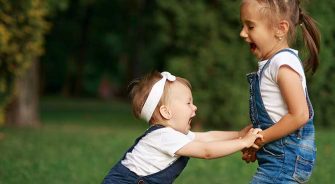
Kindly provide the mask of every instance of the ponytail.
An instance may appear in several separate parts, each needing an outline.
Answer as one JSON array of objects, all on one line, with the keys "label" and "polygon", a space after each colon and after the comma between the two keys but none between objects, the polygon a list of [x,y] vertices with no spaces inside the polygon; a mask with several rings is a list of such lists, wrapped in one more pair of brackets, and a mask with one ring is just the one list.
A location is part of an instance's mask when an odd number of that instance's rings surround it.
[{"label": "ponytail", "polygon": [[312,74],[314,74],[319,64],[319,59],[318,55],[320,50],[320,33],[316,25],[316,23],[314,19],[300,10],[300,7],[299,10],[299,24],[302,30],[302,33],[304,44],[307,48],[309,52],[309,56],[306,62],[305,63],[305,70],[307,71],[311,71]]},{"label": "ponytail", "polygon": [[[265,6],[269,7],[269,11],[270,15],[274,15],[281,19],[283,18],[289,22],[288,39],[289,44],[294,42],[296,37],[296,28],[299,27],[302,29],[303,42],[308,51],[309,55],[308,59],[304,63],[306,72],[310,71],[313,75],[317,69],[319,64],[319,60],[318,56],[320,49],[320,33],[313,18],[311,17],[301,10],[300,5],[302,0],[284,0],[286,1],[280,0],[256,0],[259,2],[265,4]],[[271,19],[275,16],[266,16]],[[271,21],[275,21],[273,18]]]}]

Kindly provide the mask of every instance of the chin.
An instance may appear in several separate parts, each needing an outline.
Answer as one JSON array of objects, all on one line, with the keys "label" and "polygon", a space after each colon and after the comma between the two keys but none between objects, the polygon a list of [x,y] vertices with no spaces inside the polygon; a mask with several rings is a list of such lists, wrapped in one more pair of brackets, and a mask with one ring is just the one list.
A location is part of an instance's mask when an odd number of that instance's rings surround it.
[{"label": "chin", "polygon": [[190,133],[189,132],[191,128],[192,127],[188,127],[185,131],[186,133]]},{"label": "chin", "polygon": [[189,133],[190,129],[191,128],[186,128],[182,130],[182,133],[187,134]]},{"label": "chin", "polygon": [[254,52],[253,54],[258,60],[262,60],[262,56],[261,56],[258,54]]}]

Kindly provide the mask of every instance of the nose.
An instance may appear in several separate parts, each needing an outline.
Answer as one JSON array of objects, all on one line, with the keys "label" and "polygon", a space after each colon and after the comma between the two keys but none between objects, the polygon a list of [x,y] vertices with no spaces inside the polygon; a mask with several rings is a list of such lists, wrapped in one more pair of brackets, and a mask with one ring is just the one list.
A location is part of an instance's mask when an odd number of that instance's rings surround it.
[{"label": "nose", "polygon": [[197,110],[197,106],[193,105],[193,110],[196,111]]},{"label": "nose", "polygon": [[246,37],[247,39],[247,34],[245,30],[245,26],[243,26],[240,32],[240,37],[245,39]]}]

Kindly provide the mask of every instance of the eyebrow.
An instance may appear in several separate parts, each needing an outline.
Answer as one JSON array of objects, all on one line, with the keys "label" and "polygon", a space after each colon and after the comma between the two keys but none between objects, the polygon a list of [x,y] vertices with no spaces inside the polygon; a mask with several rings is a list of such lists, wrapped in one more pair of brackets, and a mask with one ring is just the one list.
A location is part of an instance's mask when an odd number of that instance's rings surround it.
[{"label": "eyebrow", "polygon": [[254,24],[256,23],[250,20],[245,20],[244,22],[247,24]]}]

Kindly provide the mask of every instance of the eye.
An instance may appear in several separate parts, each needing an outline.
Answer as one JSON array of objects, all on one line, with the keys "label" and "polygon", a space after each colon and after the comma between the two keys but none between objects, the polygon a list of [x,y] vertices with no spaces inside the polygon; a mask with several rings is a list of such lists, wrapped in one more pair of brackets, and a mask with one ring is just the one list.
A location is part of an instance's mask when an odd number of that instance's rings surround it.
[{"label": "eye", "polygon": [[253,26],[248,26],[248,29],[251,30],[255,27]]}]

